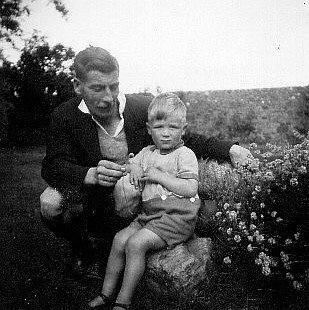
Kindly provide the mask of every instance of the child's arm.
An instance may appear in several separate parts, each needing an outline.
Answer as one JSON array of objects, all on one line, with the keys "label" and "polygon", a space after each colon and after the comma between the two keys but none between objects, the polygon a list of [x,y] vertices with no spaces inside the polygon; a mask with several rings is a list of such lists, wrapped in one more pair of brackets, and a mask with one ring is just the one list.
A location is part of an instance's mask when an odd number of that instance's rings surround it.
[{"label": "child's arm", "polygon": [[139,153],[134,156],[133,153],[129,154],[129,158],[127,163],[126,166],[126,172],[129,173],[129,178],[130,182],[135,188],[140,190],[141,191],[143,190],[144,184],[141,179],[144,174],[144,172],[141,166],[143,157],[144,157],[144,153],[148,151],[149,147],[144,147]]},{"label": "child's arm", "polygon": [[140,189],[140,191],[142,191],[144,183],[142,182],[142,178],[144,174],[143,169],[137,164],[131,162],[131,163],[126,165],[126,170],[130,175],[130,183],[135,186],[136,189]]},{"label": "child's arm", "polygon": [[198,180],[188,178],[188,179],[177,177],[164,172],[154,167],[151,167],[144,172],[144,176],[142,178],[143,181],[148,181],[160,184],[168,190],[178,195],[186,197],[193,197],[197,194],[198,186]]}]

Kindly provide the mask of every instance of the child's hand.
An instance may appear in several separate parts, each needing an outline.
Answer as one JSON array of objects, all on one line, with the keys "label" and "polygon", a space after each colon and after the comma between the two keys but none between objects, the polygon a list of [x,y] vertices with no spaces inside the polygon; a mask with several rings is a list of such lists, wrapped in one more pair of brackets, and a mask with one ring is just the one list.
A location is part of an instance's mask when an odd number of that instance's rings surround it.
[{"label": "child's hand", "polygon": [[144,181],[148,181],[156,183],[160,183],[160,181],[162,177],[163,172],[160,170],[154,167],[149,167],[144,173],[144,175],[142,179]]},{"label": "child's hand", "polygon": [[134,164],[130,164],[130,183],[135,186],[135,188],[140,190],[141,191],[142,191],[144,186],[144,181],[143,183],[142,178],[144,175],[143,169],[138,165]]}]

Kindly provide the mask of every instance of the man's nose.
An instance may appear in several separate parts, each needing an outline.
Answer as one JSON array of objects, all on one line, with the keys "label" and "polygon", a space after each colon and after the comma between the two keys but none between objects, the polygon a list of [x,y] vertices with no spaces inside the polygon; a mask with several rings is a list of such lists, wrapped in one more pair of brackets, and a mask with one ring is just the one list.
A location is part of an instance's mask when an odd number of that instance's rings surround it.
[{"label": "man's nose", "polygon": [[104,94],[102,100],[103,98],[103,102],[104,101],[110,102],[114,100],[113,99],[112,93],[109,87],[106,87],[104,91]]}]

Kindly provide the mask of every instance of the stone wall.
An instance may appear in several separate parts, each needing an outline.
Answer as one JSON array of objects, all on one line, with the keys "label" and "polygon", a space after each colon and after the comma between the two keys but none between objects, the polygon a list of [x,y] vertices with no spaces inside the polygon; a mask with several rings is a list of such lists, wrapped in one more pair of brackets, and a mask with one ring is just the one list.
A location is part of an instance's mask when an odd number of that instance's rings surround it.
[{"label": "stone wall", "polygon": [[[239,90],[208,91],[204,92],[178,92],[178,94],[184,102],[188,103],[188,120],[190,124],[189,128],[200,133],[210,136],[214,135],[223,138],[246,138],[251,131],[251,140],[259,140],[256,142],[286,142],[288,127],[291,126],[300,128],[308,126],[309,130],[309,102],[304,98],[308,92],[308,88],[300,87],[287,87],[285,88],[267,88],[261,89]],[[241,124],[247,130],[241,137],[235,127],[237,122]]]}]

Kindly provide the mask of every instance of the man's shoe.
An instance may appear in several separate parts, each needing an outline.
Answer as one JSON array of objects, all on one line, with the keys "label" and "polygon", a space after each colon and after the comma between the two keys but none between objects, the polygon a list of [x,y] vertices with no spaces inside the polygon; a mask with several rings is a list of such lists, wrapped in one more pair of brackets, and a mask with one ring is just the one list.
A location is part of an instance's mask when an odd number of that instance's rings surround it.
[{"label": "man's shoe", "polygon": [[88,278],[103,280],[103,279],[101,275],[101,269],[100,262],[96,260],[89,264],[89,265],[86,271],[85,272],[84,276]]}]

